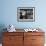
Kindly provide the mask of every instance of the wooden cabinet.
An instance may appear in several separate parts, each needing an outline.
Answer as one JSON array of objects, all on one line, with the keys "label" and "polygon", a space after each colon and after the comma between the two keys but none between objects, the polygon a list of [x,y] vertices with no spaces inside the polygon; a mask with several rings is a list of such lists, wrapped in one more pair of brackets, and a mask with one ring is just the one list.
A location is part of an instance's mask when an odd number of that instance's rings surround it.
[{"label": "wooden cabinet", "polygon": [[44,34],[46,33],[42,32],[4,32],[3,35],[3,43],[2,41],[3,46],[44,46],[44,37],[45,35]]}]

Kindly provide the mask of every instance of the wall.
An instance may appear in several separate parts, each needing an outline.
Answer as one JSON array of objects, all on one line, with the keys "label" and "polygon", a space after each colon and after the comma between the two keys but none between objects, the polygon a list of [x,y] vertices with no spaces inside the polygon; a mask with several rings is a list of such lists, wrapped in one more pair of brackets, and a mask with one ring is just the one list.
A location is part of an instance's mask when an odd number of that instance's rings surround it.
[{"label": "wall", "polygon": [[[0,19],[0,25],[3,25],[3,27],[6,26],[10,25],[8,24],[12,24],[17,28],[22,28],[20,29],[26,28],[30,28],[28,27],[33,28],[38,28],[36,27],[46,28],[46,20],[45,22],[46,18],[46,7],[45,3],[46,5],[46,0],[19,0],[21,1],[15,0],[0,0],[1,7],[0,12],[1,10]],[[17,7],[35,7],[35,22],[18,22],[17,19]]]}]

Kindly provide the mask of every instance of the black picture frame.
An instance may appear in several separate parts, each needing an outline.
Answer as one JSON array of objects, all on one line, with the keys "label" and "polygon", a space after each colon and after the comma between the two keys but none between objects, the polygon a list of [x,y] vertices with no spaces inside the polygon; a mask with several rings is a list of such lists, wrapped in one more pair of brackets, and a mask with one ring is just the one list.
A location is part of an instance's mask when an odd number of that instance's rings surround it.
[{"label": "black picture frame", "polygon": [[18,7],[17,10],[17,21],[20,22],[34,22],[35,20],[35,7]]}]

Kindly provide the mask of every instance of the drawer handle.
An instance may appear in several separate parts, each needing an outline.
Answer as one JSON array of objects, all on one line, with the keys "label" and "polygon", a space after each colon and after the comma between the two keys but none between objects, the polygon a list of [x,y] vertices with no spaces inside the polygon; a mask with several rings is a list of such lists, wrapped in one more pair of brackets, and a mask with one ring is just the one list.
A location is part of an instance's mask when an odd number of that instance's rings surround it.
[{"label": "drawer handle", "polygon": [[13,40],[11,38],[8,39]]},{"label": "drawer handle", "polygon": [[13,38],[8,38],[11,40],[13,40]]},{"label": "drawer handle", "polygon": [[31,40],[35,40],[37,39],[33,39]]}]

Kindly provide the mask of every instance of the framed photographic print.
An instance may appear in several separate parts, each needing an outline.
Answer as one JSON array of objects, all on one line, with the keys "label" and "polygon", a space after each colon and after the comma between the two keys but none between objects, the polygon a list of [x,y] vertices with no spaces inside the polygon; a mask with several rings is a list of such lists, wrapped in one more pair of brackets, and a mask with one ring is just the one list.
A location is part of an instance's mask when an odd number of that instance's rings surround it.
[{"label": "framed photographic print", "polygon": [[17,10],[17,20],[20,22],[34,22],[35,20],[35,7],[18,7]]}]

